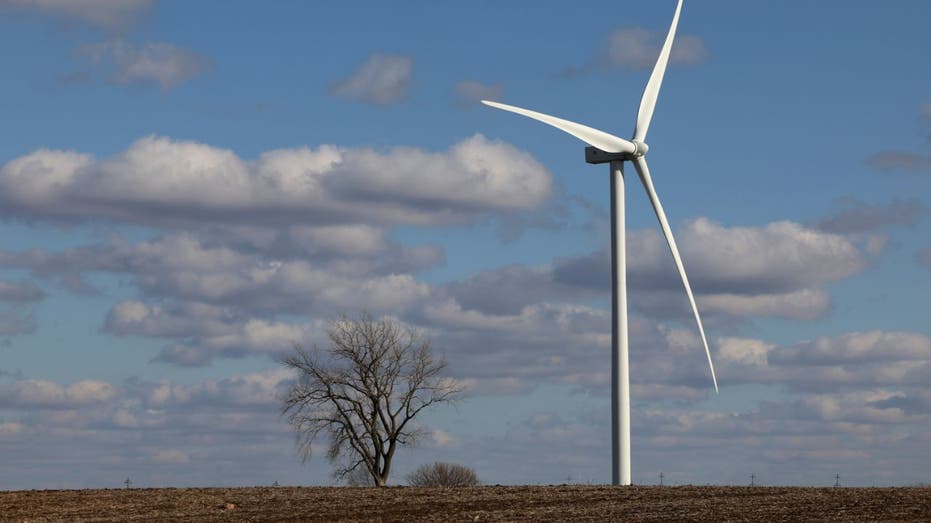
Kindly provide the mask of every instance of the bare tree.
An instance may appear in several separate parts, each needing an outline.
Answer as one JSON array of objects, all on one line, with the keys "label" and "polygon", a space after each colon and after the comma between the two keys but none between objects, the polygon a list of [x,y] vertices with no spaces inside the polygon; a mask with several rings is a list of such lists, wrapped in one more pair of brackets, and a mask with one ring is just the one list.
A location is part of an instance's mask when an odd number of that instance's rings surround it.
[{"label": "bare tree", "polygon": [[360,466],[354,470],[344,475],[342,478],[346,485],[352,487],[374,487],[376,484],[368,470],[365,468]]},{"label": "bare tree", "polygon": [[419,487],[461,487],[476,486],[480,484],[479,480],[474,470],[468,467],[462,465],[447,463],[435,462],[435,463],[422,465],[409,474],[408,473],[407,480],[409,485]]},{"label": "bare tree", "polygon": [[360,468],[366,470],[377,487],[386,484],[398,445],[414,445],[424,430],[411,422],[419,413],[433,405],[455,401],[461,394],[461,388],[452,380],[443,376],[446,366],[445,360],[432,355],[430,343],[417,332],[389,319],[376,320],[364,313],[358,320],[351,320],[344,317],[332,323],[328,332],[329,344],[325,351],[316,346],[309,352],[296,345],[293,353],[283,359],[282,364],[298,372],[298,378],[282,397],[282,410],[295,430],[303,459],[310,456],[312,443],[321,435],[329,437],[328,459],[335,465],[334,476],[341,480]]}]

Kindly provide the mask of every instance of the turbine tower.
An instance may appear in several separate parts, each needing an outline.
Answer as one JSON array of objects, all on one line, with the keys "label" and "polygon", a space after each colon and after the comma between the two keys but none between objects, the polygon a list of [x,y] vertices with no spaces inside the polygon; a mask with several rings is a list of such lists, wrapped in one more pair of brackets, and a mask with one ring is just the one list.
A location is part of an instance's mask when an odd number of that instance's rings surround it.
[{"label": "turbine tower", "polygon": [[632,139],[627,140],[581,124],[514,106],[483,100],[486,105],[525,116],[548,124],[576,137],[589,145],[585,150],[586,162],[593,164],[609,163],[610,167],[611,200],[612,288],[612,484],[631,485],[630,452],[630,405],[626,273],[624,192],[624,163],[633,163],[652,205],[673,257],[684,287],[701,336],[716,394],[718,390],[713,364],[699,313],[676,243],[652,181],[645,157],[649,149],[645,141],[674,41],[683,1],[679,0],[672,23],[657,61],[643,94]]}]

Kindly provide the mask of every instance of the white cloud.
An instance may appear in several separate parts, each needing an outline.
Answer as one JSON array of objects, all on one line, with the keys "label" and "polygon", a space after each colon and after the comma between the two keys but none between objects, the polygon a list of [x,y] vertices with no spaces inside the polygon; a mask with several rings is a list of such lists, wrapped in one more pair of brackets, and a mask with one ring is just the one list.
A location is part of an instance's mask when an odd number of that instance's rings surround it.
[{"label": "white cloud", "polygon": [[[639,27],[622,27],[611,32],[599,56],[580,67],[568,67],[561,72],[565,76],[588,73],[598,69],[647,70],[653,69],[666,36],[666,32],[654,31]],[[703,38],[692,35],[678,35],[670,53],[669,63],[690,66],[700,65],[710,60],[711,54]]]},{"label": "white cloud", "polygon": [[473,104],[485,100],[499,100],[503,94],[504,88],[502,84],[485,84],[471,80],[466,80],[459,82],[456,86],[456,92],[462,101]]},{"label": "white cloud", "polygon": [[768,363],[767,355],[775,347],[759,340],[734,338],[722,338],[715,341],[716,350],[715,359],[722,365],[732,365],[740,367],[765,367]]},{"label": "white cloud", "polygon": [[552,270],[549,266],[536,267],[521,265],[510,265],[496,269],[479,272],[463,280],[447,283],[446,290],[456,301],[458,305],[465,309],[500,315],[518,314],[525,307],[547,301],[568,301],[586,296],[571,285],[561,285],[553,280]]},{"label": "white cloud", "polygon": [[843,234],[869,232],[893,226],[911,226],[931,214],[931,209],[918,199],[895,199],[887,204],[871,204],[855,200],[843,202],[843,208],[837,212],[817,220],[814,224],[815,228],[828,232]]},{"label": "white cloud", "polygon": [[899,171],[906,172],[926,172],[931,171],[931,156],[923,154],[915,153],[904,151],[882,151],[872,155],[866,159],[866,164],[871,167],[887,172]]},{"label": "white cloud", "polygon": [[916,256],[919,263],[928,268],[931,268],[931,247],[926,247],[918,252]]},{"label": "white cloud", "polygon": [[4,190],[3,201],[14,208],[20,206],[24,209],[37,206],[55,205],[56,200],[62,197],[62,190],[73,182],[74,176],[92,163],[92,156],[71,151],[40,149],[28,155],[9,161],[0,168],[0,182]]},{"label": "white cloud", "polygon": [[26,429],[25,425],[19,422],[0,422],[0,439],[7,437],[13,437],[18,435],[25,431]]},{"label": "white cloud", "polygon": [[431,437],[433,445],[440,448],[446,448],[454,446],[458,444],[458,439],[452,434],[446,431],[439,429],[435,429],[431,431]]},{"label": "white cloud", "polygon": [[315,323],[291,323],[244,317],[230,308],[213,306],[190,301],[169,309],[136,301],[125,301],[117,304],[111,309],[106,322],[106,331],[122,336],[133,335],[170,339],[185,340],[170,345],[161,351],[155,360],[185,366],[198,366],[208,364],[215,356],[239,357],[251,354],[277,354],[289,349],[295,344],[306,345],[312,338],[312,331],[320,327]]},{"label": "white cloud", "polygon": [[[745,289],[790,290],[842,279],[862,271],[866,264],[860,252],[849,240],[841,236],[819,232],[789,221],[771,223],[762,228],[742,227],[724,227],[706,219],[697,219],[684,226],[679,243],[682,251],[688,254],[687,268],[703,275],[704,286],[725,291],[736,285]],[[641,257],[637,265],[658,265],[655,261]],[[655,236],[649,243],[654,246],[662,240]],[[652,254],[658,249],[654,248],[648,251]]]},{"label": "white cloud", "polygon": [[[848,277],[866,268],[866,262],[857,247],[846,237],[810,229],[793,222],[774,222],[762,227],[725,227],[704,218],[689,221],[675,233],[689,278],[699,293],[738,293],[742,294],[781,293],[803,289]],[[679,289],[681,285],[663,236],[654,231],[634,231],[629,235],[628,250],[633,253],[628,262],[629,280],[632,286],[654,289]],[[558,262],[555,268],[556,279],[565,283],[604,288],[604,280],[610,269],[607,252],[601,251],[588,256]]]},{"label": "white cloud", "polygon": [[100,67],[109,72],[109,80],[113,83],[123,85],[157,85],[164,90],[171,89],[189,81],[195,77],[204,73],[212,67],[210,60],[190,50],[182,48],[170,43],[150,42],[137,46],[122,40],[112,40],[104,42],[84,45],[79,48],[79,54],[89,59],[95,66]]},{"label": "white cloud", "polygon": [[897,392],[885,390],[865,390],[848,393],[838,394],[815,394],[806,396],[798,402],[809,411],[805,414],[826,421],[837,421],[878,424],[901,424],[909,421],[909,416],[903,409],[893,406],[881,406],[886,402],[900,396]]},{"label": "white cloud", "polygon": [[[725,227],[704,219],[696,219],[675,232],[690,280],[697,293],[700,310],[738,316],[770,316],[806,320],[822,317],[830,310],[830,297],[822,286],[858,273],[866,268],[867,263],[859,249],[846,237],[807,228],[793,222],[776,222],[760,227]],[[605,249],[591,254],[556,260],[549,265],[534,267],[515,265],[478,273],[464,280],[447,284],[443,290],[465,309],[503,315],[515,314],[525,307],[542,302],[575,302],[606,295],[610,288],[610,257]],[[632,289],[630,306],[652,315],[691,317],[681,283],[664,240],[658,232],[649,230],[630,232],[628,244],[628,282]]]},{"label": "white cloud", "polygon": [[0,9],[11,8],[18,10],[61,19],[80,22],[112,31],[119,31],[126,30],[154,6],[156,0],[0,0]]},{"label": "white cloud", "polygon": [[18,282],[20,283],[0,281],[0,302],[19,303],[28,303],[40,301],[44,298],[45,294],[41,289],[31,282]]},{"label": "white cloud", "polygon": [[838,393],[846,391],[882,388],[896,388],[913,392],[931,377],[931,338],[921,333],[903,332],[870,331],[849,333],[838,337],[824,337],[803,341],[791,346],[778,346],[751,339],[725,338],[713,344],[718,347],[719,380],[724,383],[779,384],[794,392],[825,392]]},{"label": "white cloud", "polygon": [[385,250],[387,243],[384,230],[372,226],[360,224],[334,225],[314,227],[297,226],[290,228],[289,234],[294,242],[304,248],[309,253],[320,251],[345,256],[370,255]]},{"label": "white cloud", "polygon": [[811,320],[824,317],[830,309],[830,296],[826,291],[809,289],[785,293],[750,296],[737,294],[712,294],[702,297],[702,308],[713,311],[718,311],[738,316],[777,317],[799,320]]},{"label": "white cloud", "polygon": [[[604,254],[560,261],[549,267],[510,266],[442,286],[421,283],[411,272],[380,271],[368,259],[380,259],[395,254],[379,229],[370,226],[324,225],[307,228],[282,227],[283,238],[299,237],[303,248],[281,258],[270,256],[277,248],[230,247],[226,237],[207,234],[178,234],[132,244],[123,241],[56,252],[0,253],[1,266],[29,268],[40,278],[69,274],[79,278],[93,271],[128,274],[144,298],[114,305],[106,321],[106,332],[159,338],[167,342],[157,360],[182,365],[205,365],[215,358],[274,354],[295,342],[308,343],[320,325],[275,321],[277,314],[303,314],[317,321],[349,311],[368,310],[375,314],[390,314],[428,329],[445,347],[475,356],[466,363],[472,376],[491,381],[506,378],[499,369],[522,368],[520,375],[585,386],[605,382],[607,375],[587,367],[610,342],[608,313],[590,302],[608,294],[608,267]],[[808,320],[823,315],[831,305],[822,285],[860,271],[864,264],[857,249],[844,238],[784,222],[756,228],[727,228],[699,219],[681,231],[680,240],[702,312],[742,316],[772,316]],[[631,234],[640,260],[631,264],[632,305],[654,317],[671,316],[691,320],[662,238],[653,232]],[[640,331],[647,346],[674,347],[644,319]],[[697,372],[682,377],[686,384],[705,378]],[[565,347],[572,347],[576,357],[568,364]],[[748,268],[736,267],[733,257],[744,260]],[[308,250],[322,253],[303,260]]]},{"label": "white cloud", "polygon": [[150,458],[153,463],[162,464],[188,464],[191,460],[189,455],[185,452],[175,449],[155,449]]},{"label": "white cloud", "polygon": [[31,315],[25,314],[15,310],[0,311],[0,336],[14,336],[24,334],[28,334],[34,332],[36,328],[36,323]]},{"label": "white cloud", "polygon": [[274,368],[267,370],[219,379],[212,379],[190,384],[182,384],[166,380],[154,383],[144,382],[133,385],[133,389],[141,395],[147,408],[162,409],[169,409],[188,406],[271,408],[273,412],[277,406],[277,396],[280,386],[294,378],[292,370],[281,368]]},{"label": "white cloud", "polygon": [[796,366],[841,365],[856,363],[874,363],[893,364],[897,362],[908,361],[931,363],[931,338],[922,334],[903,332],[870,331],[847,334],[837,338],[820,337],[780,351],[776,360],[779,364]]},{"label": "white cloud", "polygon": [[212,223],[239,224],[248,216],[248,225],[277,224],[327,225],[335,223],[426,224],[459,223],[491,212],[531,211],[550,197],[552,188],[551,174],[531,156],[507,144],[474,135],[441,154],[402,146],[381,152],[369,149],[348,150],[327,146],[265,152],[255,163],[243,160],[231,151],[193,142],[154,137],[139,139],[125,152],[98,162],[86,155],[41,149],[0,166],[0,199],[8,215],[33,218],[106,219],[151,225],[190,227]]},{"label": "white cloud", "polygon": [[337,82],[331,87],[330,92],[337,96],[382,105],[400,101],[406,97],[409,90],[413,68],[413,60],[410,56],[395,55],[373,54],[350,76]]},{"label": "white cloud", "polygon": [[[766,482],[789,481],[798,470],[786,464],[785,459],[807,459],[817,473],[854,474],[843,466],[852,456],[877,462],[876,475],[893,468],[899,475],[892,480],[908,481],[916,468],[903,457],[927,447],[926,430],[931,419],[931,397],[918,377],[880,384],[876,381],[828,382],[823,390],[809,391],[807,367],[840,367],[885,356],[873,371],[898,362],[926,365],[931,340],[913,333],[858,333],[785,347],[749,339],[716,339],[716,360],[722,373],[722,395],[740,393],[739,380],[776,385],[786,390],[748,410],[705,411],[701,405],[664,404],[654,408],[653,400],[700,401],[708,387],[690,382],[693,363],[703,363],[701,351],[689,346],[696,340],[689,331],[656,329],[658,346],[643,344],[645,324],[635,322],[633,356],[636,428],[640,458],[681,481],[709,478],[723,482],[736,482],[744,472],[731,470],[735,459],[766,469]],[[111,395],[91,392],[105,387],[70,387],[40,380],[50,392],[32,394],[47,405],[56,402],[69,410],[35,409],[35,401],[11,405],[22,420],[0,422],[0,439],[13,456],[0,479],[6,485],[34,481],[21,474],[28,467],[45,471],[45,460],[31,459],[39,452],[60,466],[59,447],[70,450],[69,468],[82,467],[85,485],[106,481],[114,472],[102,464],[117,460],[121,474],[131,474],[136,482],[152,481],[146,469],[132,466],[159,464],[158,485],[194,482],[191,471],[223,462],[227,474],[248,470],[250,482],[283,478],[286,463],[296,464],[288,426],[277,416],[277,395],[293,376],[287,369],[277,369],[186,384],[169,381],[128,380]],[[475,466],[488,482],[524,482],[542,475],[561,481],[569,471],[578,480],[590,473],[600,479],[609,430],[606,399],[591,412],[544,404],[536,411],[478,435],[447,425],[430,429],[430,443],[418,453],[442,452]],[[486,360],[480,350],[472,351],[469,382],[480,388],[472,393],[481,396],[485,384],[512,382],[498,392],[526,393],[529,376],[547,365],[569,372],[581,354],[590,380],[593,368],[605,367],[606,349],[580,354],[572,342],[553,351],[534,340],[535,350],[524,352],[522,366],[502,359]],[[522,336],[542,326],[541,338],[555,333],[553,317],[541,317],[539,326],[519,326],[514,332]],[[548,459],[519,470],[529,459],[529,449],[545,449]],[[81,401],[61,402],[61,391],[71,388]],[[495,378],[482,376],[495,368],[509,375]],[[608,382],[598,383],[599,396],[604,400]],[[507,343],[486,352],[507,352]],[[302,478],[308,472],[296,467],[293,472]],[[500,329],[493,337],[509,342]],[[687,459],[698,451],[707,459]],[[495,449],[494,459],[488,459],[488,448]],[[506,396],[494,400],[508,406]],[[405,456],[397,464],[411,463]]]},{"label": "white cloud", "polygon": [[[630,28],[620,28],[612,32],[608,38],[608,43],[605,50],[605,59],[608,66],[629,69],[649,70],[654,66],[666,35],[665,32],[658,32],[636,27]],[[695,36],[681,35],[676,40],[671,51],[669,60],[671,64],[700,65],[709,59],[710,53],[703,39]]]},{"label": "white cloud", "polygon": [[116,393],[115,387],[106,382],[91,380],[83,380],[72,384],[66,387],[53,382],[41,380],[20,380],[12,383],[0,384],[0,405],[18,408],[37,408],[64,409],[104,402],[114,397]]},{"label": "white cloud", "polygon": [[113,306],[107,318],[106,329],[110,332],[120,335],[136,335],[160,337],[214,336],[230,332],[231,327],[238,319],[230,310],[220,307],[197,303],[185,303],[175,308],[167,309],[160,305],[151,305],[138,301],[123,301]]}]

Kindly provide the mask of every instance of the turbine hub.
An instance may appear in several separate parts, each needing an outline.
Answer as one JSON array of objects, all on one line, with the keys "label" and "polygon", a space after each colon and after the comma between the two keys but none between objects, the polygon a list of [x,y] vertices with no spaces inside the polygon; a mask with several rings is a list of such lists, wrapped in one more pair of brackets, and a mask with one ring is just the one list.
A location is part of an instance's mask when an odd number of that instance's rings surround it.
[{"label": "turbine hub", "polygon": [[637,158],[645,156],[649,150],[649,146],[645,143],[641,141],[632,141],[635,147],[635,151],[630,156]]}]

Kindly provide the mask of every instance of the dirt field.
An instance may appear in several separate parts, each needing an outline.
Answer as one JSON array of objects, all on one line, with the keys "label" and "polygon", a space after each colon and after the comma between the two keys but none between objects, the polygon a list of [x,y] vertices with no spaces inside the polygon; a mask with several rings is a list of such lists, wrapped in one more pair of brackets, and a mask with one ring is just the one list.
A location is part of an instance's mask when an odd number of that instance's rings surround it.
[{"label": "dirt field", "polygon": [[524,521],[528,520],[629,521],[931,521],[931,488],[793,488],[771,487],[628,487],[580,486],[510,487],[491,486],[448,490],[396,487],[382,489],[317,487],[146,489],[0,492],[0,521],[183,521],[260,520],[325,521]]}]

